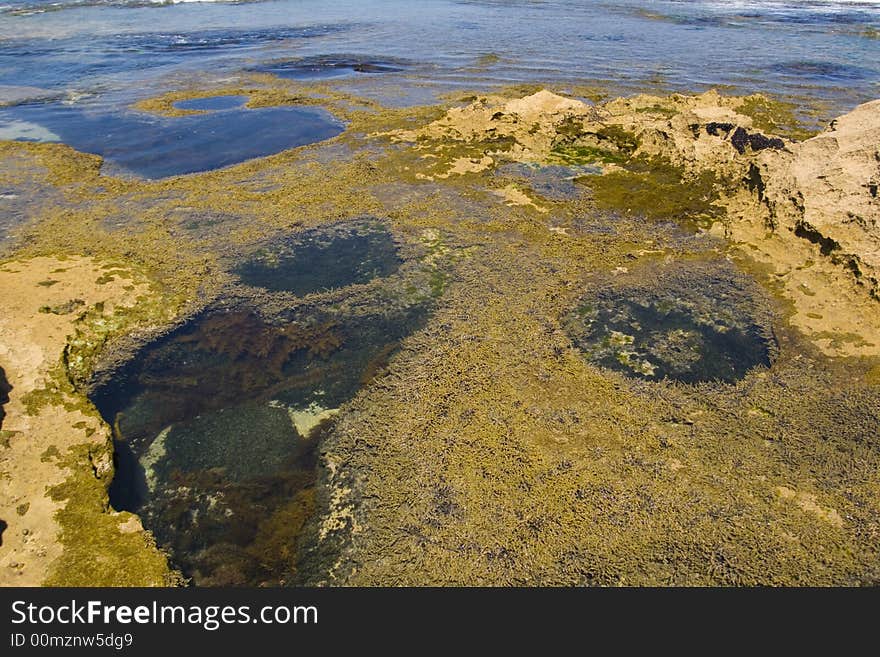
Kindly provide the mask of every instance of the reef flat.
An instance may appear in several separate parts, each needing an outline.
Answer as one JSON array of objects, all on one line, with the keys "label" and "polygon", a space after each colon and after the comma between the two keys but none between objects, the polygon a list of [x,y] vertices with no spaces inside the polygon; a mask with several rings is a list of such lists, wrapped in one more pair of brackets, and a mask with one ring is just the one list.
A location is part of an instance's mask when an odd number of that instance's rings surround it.
[{"label": "reef flat", "polygon": [[[236,96],[249,106],[320,105],[347,124],[343,133],[326,140],[209,172],[150,181],[105,175],[101,159],[58,144],[0,143],[0,161],[17,215],[0,264],[0,364],[9,388],[3,416],[0,570],[5,581],[49,584],[292,583],[312,584],[847,585],[880,583],[880,306],[877,262],[880,102],[864,104],[815,135],[796,122],[794,108],[762,96],[667,95],[588,101],[588,90],[524,88],[456,94],[435,105],[391,109],[336,86],[251,73],[224,85],[178,89],[138,104],[138,111],[185,118],[187,99]],[[109,506],[111,436],[124,439],[127,402],[103,407],[101,394],[128,378],[135,363],[140,395],[196,390],[222,380],[224,403],[264,403],[258,434],[290,417],[283,435],[314,438],[314,458],[298,461],[269,496],[265,481],[234,488],[224,483],[263,459],[262,445],[215,446],[203,461],[185,436],[199,436],[198,403],[134,433],[138,460],[170,492],[143,515],[157,524],[185,518],[186,536],[150,536],[136,516]],[[395,337],[364,352],[344,352],[368,317]],[[205,378],[181,365],[170,377],[156,366],[179,348],[206,360]],[[293,379],[313,396],[341,380],[352,383],[331,404],[287,398]],[[296,257],[314,258],[323,271],[309,279]],[[228,369],[222,360],[231,354],[251,368]],[[281,463],[274,441],[264,454]],[[350,261],[347,275],[331,265]],[[255,488],[263,501],[248,506]]]}]

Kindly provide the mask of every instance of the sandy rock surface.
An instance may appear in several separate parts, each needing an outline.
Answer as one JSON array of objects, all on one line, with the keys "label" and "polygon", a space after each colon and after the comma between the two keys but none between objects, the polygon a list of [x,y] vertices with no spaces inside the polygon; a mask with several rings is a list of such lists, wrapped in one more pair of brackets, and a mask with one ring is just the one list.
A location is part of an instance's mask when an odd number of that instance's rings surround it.
[{"label": "sandy rock surface", "polygon": [[[63,461],[70,448],[88,444],[94,477],[109,479],[112,472],[111,452],[106,449],[111,433],[95,412],[68,393],[45,405],[39,404],[40,391],[51,385],[76,320],[85,309],[102,303],[106,311],[131,304],[147,288],[122,276],[106,276],[106,268],[86,257],[70,257],[64,259],[40,258],[5,263],[0,270],[0,364],[10,387],[2,425],[4,448],[0,450],[0,516],[7,524],[0,547],[0,585],[35,586],[46,581],[64,550],[57,515],[67,502],[50,494],[52,488],[62,484],[73,474]],[[143,532],[135,515],[118,513],[119,533]],[[96,513],[100,511],[101,500],[96,500]]]}]

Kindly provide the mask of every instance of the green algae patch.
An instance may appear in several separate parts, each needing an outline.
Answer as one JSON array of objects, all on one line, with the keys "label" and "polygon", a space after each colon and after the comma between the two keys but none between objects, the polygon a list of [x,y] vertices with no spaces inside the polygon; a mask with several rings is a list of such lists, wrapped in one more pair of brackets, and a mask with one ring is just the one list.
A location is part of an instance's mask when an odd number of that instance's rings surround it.
[{"label": "green algae patch", "polygon": [[568,165],[579,165],[597,163],[607,163],[621,164],[629,160],[629,155],[596,146],[580,145],[573,143],[561,143],[554,146],[551,152],[550,162]]},{"label": "green algae patch", "polygon": [[639,147],[641,143],[635,134],[617,125],[604,126],[592,132],[584,132],[582,122],[573,121],[568,128],[565,124],[557,128],[557,133],[563,139],[554,144],[550,152],[549,162],[570,165],[578,165],[598,163],[623,165],[628,162]]},{"label": "green algae patch", "polygon": [[[559,269],[545,265],[537,250],[512,236],[499,234],[477,257],[462,264],[433,323],[407,344],[381,385],[365,392],[355,412],[343,418],[326,445],[328,494],[311,573],[315,582],[356,584],[657,585],[872,582],[880,573],[866,566],[875,555],[865,542],[853,550],[854,528],[825,520],[857,509],[835,487],[851,466],[876,482],[871,445],[854,446],[849,443],[877,420],[864,390],[848,390],[830,399],[828,381],[816,381],[797,361],[781,365],[783,370],[735,386],[656,384],[658,391],[605,374],[585,363],[548,315],[568,301],[563,282],[582,265],[589,269],[614,263],[613,255],[595,250],[553,260]],[[849,418],[845,436],[834,429],[838,412]],[[779,485],[797,491],[790,500],[775,493]],[[854,523],[873,522],[874,512],[865,509]],[[871,497],[870,485],[857,485],[859,498]],[[843,444],[852,452],[827,460]],[[805,418],[804,399],[817,412]],[[811,512],[812,499],[824,514]]]},{"label": "green algae patch", "polygon": [[80,410],[88,414],[89,407],[77,394],[68,374],[65,362],[61,359],[50,369],[42,387],[30,391],[23,395],[21,400],[27,414],[31,416],[37,416],[45,408],[57,404],[69,411]]},{"label": "green algae patch", "polygon": [[583,177],[578,180],[589,187],[592,192],[594,202],[599,209],[615,211],[634,216],[642,216],[654,221],[674,221],[693,227],[709,225],[723,215],[723,209],[718,206],[720,182],[713,172],[705,171],[688,177],[683,170],[662,159],[637,158],[628,162],[625,169],[612,171],[600,176]]},{"label": "green algae patch", "polygon": [[755,94],[742,99],[741,103],[736,107],[736,111],[752,119],[754,127],[761,131],[799,141],[815,136],[820,131],[806,127],[796,114],[797,106],[792,103],[773,99],[761,94]]},{"label": "green algae patch", "polygon": [[26,153],[32,156],[38,164],[45,168],[47,175],[47,182],[54,186],[64,186],[76,183],[93,180],[99,175],[103,160],[100,156],[80,152],[64,144],[26,142],[0,141],[0,157],[16,153]]},{"label": "green algae patch", "polygon": [[63,551],[44,584],[48,586],[167,586],[179,583],[179,579],[168,567],[166,559],[156,548],[149,535],[126,524],[134,518],[129,514],[118,514],[110,512],[107,495],[108,478],[99,476],[95,461],[101,459],[106,461],[112,457],[108,446],[102,450],[94,445],[83,445],[69,449],[61,464],[72,472],[66,482],[49,489],[50,497],[64,505],[55,515],[61,529],[61,540]]},{"label": "green algae patch", "polygon": [[69,337],[64,353],[64,359],[67,375],[78,389],[83,389],[94,373],[97,361],[103,354],[107,345],[118,340],[136,328],[142,329],[152,326],[161,326],[169,324],[180,310],[180,300],[173,300],[152,292],[138,296],[132,306],[117,306],[111,311],[107,312],[102,304],[97,304],[82,314],[76,324],[74,333]]}]

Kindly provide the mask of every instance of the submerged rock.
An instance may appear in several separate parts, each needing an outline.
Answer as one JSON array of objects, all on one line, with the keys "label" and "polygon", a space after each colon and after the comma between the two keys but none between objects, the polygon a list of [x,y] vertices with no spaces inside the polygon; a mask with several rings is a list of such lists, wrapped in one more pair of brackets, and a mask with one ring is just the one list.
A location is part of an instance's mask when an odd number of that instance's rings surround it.
[{"label": "submerged rock", "polygon": [[601,284],[564,318],[563,323],[572,340],[592,362],[637,377],[655,381],[667,378],[687,383],[710,381],[732,382],[742,378],[754,367],[770,365],[776,349],[772,326],[772,317],[758,288],[751,280],[725,263],[679,263],[661,268],[649,267],[647,271],[638,271],[609,283]]}]

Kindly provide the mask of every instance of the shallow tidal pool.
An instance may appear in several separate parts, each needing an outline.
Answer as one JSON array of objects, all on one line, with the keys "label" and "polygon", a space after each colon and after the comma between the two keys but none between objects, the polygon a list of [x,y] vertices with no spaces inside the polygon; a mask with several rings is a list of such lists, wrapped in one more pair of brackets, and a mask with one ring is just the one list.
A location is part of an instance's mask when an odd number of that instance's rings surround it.
[{"label": "shallow tidal pool", "polygon": [[711,263],[678,263],[664,270],[643,273],[641,281],[606,284],[582,298],[581,303],[563,319],[566,329],[573,341],[591,362],[630,376],[654,381],[668,379],[688,383],[715,381],[729,383],[742,378],[755,367],[769,367],[776,351],[771,317],[757,285],[728,265]]},{"label": "shallow tidal pool", "polygon": [[[295,582],[301,549],[307,544],[315,502],[317,449],[341,409],[365,384],[383,371],[400,340],[423,322],[425,305],[420,302],[393,310],[362,299],[347,311],[339,308],[340,295],[363,299],[361,284],[375,280],[380,286],[401,264],[391,232],[377,220],[358,220],[312,230],[271,244],[246,261],[250,287],[261,287],[253,298],[225,299],[220,307],[207,310],[143,348],[92,393],[91,399],[114,432],[116,474],[109,491],[112,508],[138,513],[177,568],[196,585],[276,585]],[[289,304],[289,293],[326,292],[303,310]]]},{"label": "shallow tidal pool", "polygon": [[45,142],[63,142],[80,151],[102,156],[105,160],[104,172],[156,179],[217,169],[334,137],[342,132],[343,124],[323,109],[312,107],[275,107],[255,109],[244,109],[236,96],[219,96],[179,102],[178,109],[205,110],[205,113],[178,117],[167,117],[128,111],[93,111],[88,108],[58,103],[39,103],[0,109],[0,139]]}]

